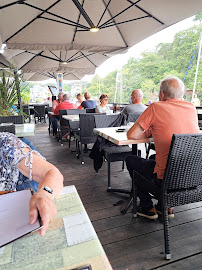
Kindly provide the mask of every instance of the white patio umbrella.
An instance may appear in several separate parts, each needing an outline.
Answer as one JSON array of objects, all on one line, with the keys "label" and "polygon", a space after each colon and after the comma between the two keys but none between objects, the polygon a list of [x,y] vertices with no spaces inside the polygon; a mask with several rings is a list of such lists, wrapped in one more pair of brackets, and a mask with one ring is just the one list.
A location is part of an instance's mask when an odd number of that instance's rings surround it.
[{"label": "white patio umbrella", "polygon": [[[0,13],[0,31],[2,42],[7,45],[7,51],[16,64],[18,68],[22,68],[23,72],[34,72],[39,69],[43,72],[50,68],[61,68],[64,62],[66,62],[66,68],[95,68],[105,61],[109,57],[115,54],[126,52],[128,48],[134,45],[149,36],[185,18],[198,13],[202,10],[202,0],[196,0],[132,0],[25,0],[17,1],[13,0],[1,0]],[[50,65],[48,60],[56,62],[57,59],[60,65]]]}]

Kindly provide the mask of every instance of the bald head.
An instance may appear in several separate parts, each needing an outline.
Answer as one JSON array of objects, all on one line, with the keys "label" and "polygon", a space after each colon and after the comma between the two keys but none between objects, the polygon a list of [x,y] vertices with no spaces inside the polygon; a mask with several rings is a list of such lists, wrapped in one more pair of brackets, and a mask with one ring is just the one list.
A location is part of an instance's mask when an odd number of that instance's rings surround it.
[{"label": "bald head", "polygon": [[131,100],[132,104],[142,104],[143,94],[142,90],[138,89],[136,89],[132,91],[131,96]]},{"label": "bald head", "polygon": [[178,78],[174,76],[167,76],[162,80],[160,85],[159,100],[164,101],[173,98],[177,98],[181,99],[183,97],[184,91],[184,83]]}]

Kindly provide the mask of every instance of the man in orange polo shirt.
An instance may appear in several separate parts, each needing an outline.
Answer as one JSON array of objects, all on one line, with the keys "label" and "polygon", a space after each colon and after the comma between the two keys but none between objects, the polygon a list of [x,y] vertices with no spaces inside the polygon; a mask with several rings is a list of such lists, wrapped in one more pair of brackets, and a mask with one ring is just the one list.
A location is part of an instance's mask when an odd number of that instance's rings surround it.
[{"label": "man in orange polo shirt", "polygon": [[[188,102],[182,100],[184,89],[184,85],[182,81],[176,77],[172,76],[164,78],[161,82],[159,96],[159,102],[152,103],[142,114],[137,121],[128,132],[127,135],[128,139],[140,139],[152,136],[155,144],[156,154],[156,160],[145,159],[135,156],[131,156],[126,159],[127,168],[132,178],[133,169],[149,180],[145,185],[149,184],[151,182],[155,185],[160,186],[163,178],[172,137],[173,134],[185,134],[198,133],[199,131],[197,115],[194,105]],[[140,206],[136,214],[146,217],[150,219],[154,219],[158,218],[157,209],[161,214],[161,207],[159,203],[156,207],[154,207],[149,193],[144,191],[142,187],[138,187],[138,195],[140,199]],[[168,212],[169,217],[174,217],[173,210],[170,208]]]}]

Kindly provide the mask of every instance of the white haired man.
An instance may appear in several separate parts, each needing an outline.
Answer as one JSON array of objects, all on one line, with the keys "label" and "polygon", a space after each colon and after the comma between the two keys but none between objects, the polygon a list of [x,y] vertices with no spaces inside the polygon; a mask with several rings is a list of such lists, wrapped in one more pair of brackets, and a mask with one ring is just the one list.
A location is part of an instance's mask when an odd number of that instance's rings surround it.
[{"label": "white haired man", "polygon": [[[139,139],[152,136],[155,144],[156,154],[156,160],[146,159],[135,156],[131,156],[126,159],[127,168],[132,179],[133,169],[148,180],[144,182],[145,189],[138,186],[138,196],[140,199],[140,206],[137,212],[138,215],[151,219],[159,218],[157,212],[161,214],[161,206],[159,202],[155,208],[153,205],[150,194],[144,190],[149,189],[151,185],[161,186],[162,181],[164,174],[171,141],[173,134],[194,133],[198,133],[199,131],[197,115],[193,104],[182,100],[184,89],[184,85],[182,81],[176,77],[170,76],[163,79],[160,84],[159,101],[151,104],[142,114],[136,122],[127,133],[128,139]],[[168,212],[168,217],[174,217],[173,209],[169,207]]]},{"label": "white haired man", "polygon": [[136,89],[132,91],[131,96],[131,104],[127,105],[123,110],[122,113],[125,113],[123,114],[128,115],[130,113],[141,113],[146,110],[147,106],[146,106],[142,104],[143,94],[142,90],[138,89]]}]

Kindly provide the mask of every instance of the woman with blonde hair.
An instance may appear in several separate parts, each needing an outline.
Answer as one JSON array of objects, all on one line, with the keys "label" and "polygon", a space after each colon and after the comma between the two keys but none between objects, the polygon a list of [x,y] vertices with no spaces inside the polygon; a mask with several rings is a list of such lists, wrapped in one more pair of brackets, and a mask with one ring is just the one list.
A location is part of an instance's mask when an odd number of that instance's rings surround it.
[{"label": "woman with blonde hair", "polygon": [[91,96],[89,92],[86,92],[84,93],[85,101],[82,102],[81,105],[84,109],[88,108],[93,109],[96,107],[96,104],[94,100],[91,100]]}]

